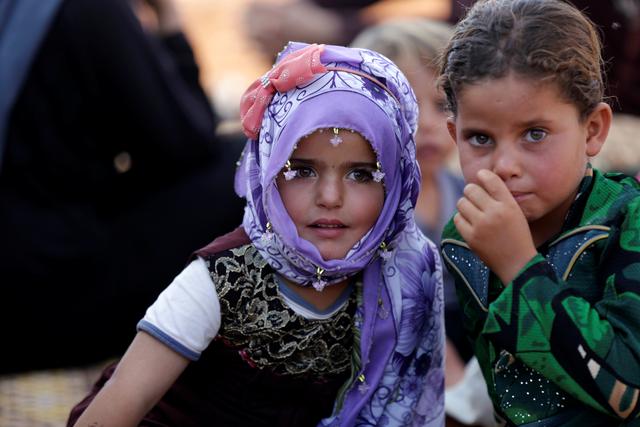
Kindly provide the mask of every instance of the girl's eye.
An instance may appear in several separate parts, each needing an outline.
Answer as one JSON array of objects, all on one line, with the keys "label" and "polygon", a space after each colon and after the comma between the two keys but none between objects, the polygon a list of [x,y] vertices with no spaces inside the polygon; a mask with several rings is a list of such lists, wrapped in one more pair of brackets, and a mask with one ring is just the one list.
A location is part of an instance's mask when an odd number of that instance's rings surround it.
[{"label": "girl's eye", "polygon": [[531,129],[526,132],[525,139],[529,142],[533,142],[535,143],[544,140],[548,133],[541,129]]},{"label": "girl's eye", "polygon": [[347,176],[348,179],[351,179],[357,182],[368,182],[373,180],[372,171],[371,171],[367,169],[355,169],[351,171],[350,171],[348,175]]},{"label": "girl's eye", "polygon": [[297,167],[292,167],[292,168],[296,173],[295,177],[300,178],[308,178],[315,177],[315,172],[312,168],[303,166],[299,166]]},{"label": "girl's eye", "polygon": [[492,142],[491,138],[486,135],[482,134],[476,134],[469,137],[469,141],[471,145],[480,147],[488,145]]}]

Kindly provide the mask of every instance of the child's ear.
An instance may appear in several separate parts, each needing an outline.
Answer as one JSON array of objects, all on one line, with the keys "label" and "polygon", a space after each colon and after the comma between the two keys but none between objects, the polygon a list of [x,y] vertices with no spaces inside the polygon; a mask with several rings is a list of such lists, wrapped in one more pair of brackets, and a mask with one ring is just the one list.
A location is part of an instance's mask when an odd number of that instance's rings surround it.
[{"label": "child's ear", "polygon": [[456,145],[457,145],[457,138],[456,129],[455,118],[453,117],[448,117],[447,120],[447,127],[450,135]]},{"label": "child's ear", "polygon": [[606,140],[612,121],[612,111],[609,105],[601,101],[587,117],[585,120],[585,124],[587,133],[586,146],[586,154],[590,157],[596,156],[600,151]]}]

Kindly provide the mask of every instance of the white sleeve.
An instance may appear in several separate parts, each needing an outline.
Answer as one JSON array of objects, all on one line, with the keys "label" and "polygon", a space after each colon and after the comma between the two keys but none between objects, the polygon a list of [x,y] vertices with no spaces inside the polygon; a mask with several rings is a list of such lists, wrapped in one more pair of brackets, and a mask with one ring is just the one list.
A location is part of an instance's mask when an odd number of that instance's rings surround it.
[{"label": "white sleeve", "polygon": [[151,335],[185,357],[191,360],[197,360],[217,334],[221,323],[220,306],[216,290],[205,262],[202,258],[197,258],[186,267],[160,295],[154,303],[148,308],[144,317],[138,324],[137,328]]}]

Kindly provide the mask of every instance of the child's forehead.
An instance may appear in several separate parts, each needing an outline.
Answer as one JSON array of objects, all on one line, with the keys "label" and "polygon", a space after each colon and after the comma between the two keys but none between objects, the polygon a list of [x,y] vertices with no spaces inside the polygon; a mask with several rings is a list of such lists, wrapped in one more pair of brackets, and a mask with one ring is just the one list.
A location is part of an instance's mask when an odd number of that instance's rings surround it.
[{"label": "child's forehead", "polygon": [[[310,139],[315,140],[323,140],[327,139],[330,141],[336,137],[341,138],[345,135],[351,134],[358,138],[363,139],[367,144],[371,145],[371,144],[367,137],[363,135],[363,133],[358,130],[341,126],[329,126],[327,127],[322,127],[313,129],[306,133],[295,143],[294,148],[298,147],[303,142]],[[340,143],[334,143],[336,147]]]},{"label": "child's forehead", "polygon": [[358,132],[350,129],[332,128],[322,128],[314,131],[302,138],[294,145],[291,158],[303,158],[307,160],[332,158],[339,159],[342,157],[352,160],[359,159],[364,162],[372,161],[376,161],[376,155],[371,143]]},{"label": "child's forehead", "polygon": [[469,80],[463,80],[458,83],[456,93],[462,93],[466,88],[483,85],[499,83],[504,85],[516,83],[519,85],[528,86],[535,88],[542,88],[547,86],[551,86],[556,90],[560,91],[561,87],[555,75],[549,74],[538,74],[534,72],[520,71],[513,68],[510,68],[502,72],[494,74],[487,74],[481,75]]},{"label": "child's forehead", "polygon": [[563,126],[576,124],[580,114],[578,106],[566,98],[553,81],[543,81],[510,75],[502,78],[489,79],[467,86],[458,98],[457,121],[462,130],[472,129],[484,131],[488,128],[493,130],[511,128],[519,129],[534,126],[559,125],[559,121],[565,122]]},{"label": "child's forehead", "polygon": [[488,76],[478,80],[461,85],[457,91],[457,99],[459,105],[468,103],[473,99],[479,97],[478,101],[490,102],[495,99],[508,100],[519,99],[525,102],[537,99],[537,95],[543,94],[546,102],[573,103],[565,96],[565,92],[559,82],[552,76],[536,76],[523,74],[513,71],[504,75],[498,76]]}]

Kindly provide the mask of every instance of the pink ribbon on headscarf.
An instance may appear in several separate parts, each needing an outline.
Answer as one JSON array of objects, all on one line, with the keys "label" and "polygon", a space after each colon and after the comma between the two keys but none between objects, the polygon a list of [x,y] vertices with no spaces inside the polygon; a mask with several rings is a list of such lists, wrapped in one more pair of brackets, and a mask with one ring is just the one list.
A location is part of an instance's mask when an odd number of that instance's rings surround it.
[{"label": "pink ribbon on headscarf", "polygon": [[256,139],[259,133],[264,112],[276,92],[285,92],[311,80],[315,74],[327,72],[326,68],[320,61],[320,55],[324,49],[324,45],[313,44],[288,55],[261,78],[255,81],[245,92],[240,102],[240,115],[244,133],[249,139]]}]

